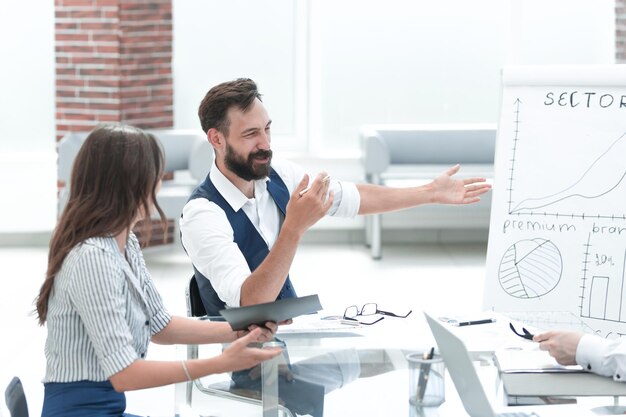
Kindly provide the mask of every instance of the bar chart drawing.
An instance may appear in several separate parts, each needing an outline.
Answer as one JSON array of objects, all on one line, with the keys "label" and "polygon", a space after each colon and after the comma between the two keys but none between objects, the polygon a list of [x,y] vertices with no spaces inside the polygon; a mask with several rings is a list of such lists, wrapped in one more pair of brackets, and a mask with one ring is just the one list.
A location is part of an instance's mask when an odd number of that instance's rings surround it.
[{"label": "bar chart drawing", "polygon": [[591,281],[588,318],[605,319],[607,318],[606,309],[607,311],[607,303],[609,295],[609,283],[610,277],[602,276],[593,276]]},{"label": "bar chart drawing", "polygon": [[502,257],[498,273],[499,282],[503,290],[510,296],[523,299],[538,298],[547,294],[557,286],[560,280],[562,272],[562,259],[560,251],[552,241],[541,238],[520,240],[508,248]]},{"label": "bar chart drawing", "polygon": [[624,304],[625,288],[626,252],[625,250],[621,262],[614,262],[611,257],[611,266],[608,270],[610,274],[603,273],[603,274],[598,273],[593,269],[599,269],[602,265],[596,261],[590,260],[591,249],[587,248],[583,271],[582,292],[580,309],[581,317],[607,321],[626,323],[626,307]]}]

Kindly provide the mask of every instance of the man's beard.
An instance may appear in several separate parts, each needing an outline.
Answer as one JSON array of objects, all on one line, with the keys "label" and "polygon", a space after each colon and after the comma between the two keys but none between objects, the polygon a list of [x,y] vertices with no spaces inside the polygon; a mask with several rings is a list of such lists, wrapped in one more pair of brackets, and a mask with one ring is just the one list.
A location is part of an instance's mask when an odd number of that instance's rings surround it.
[{"label": "man's beard", "polygon": [[[272,150],[260,150],[254,153],[249,154],[247,160],[237,154],[233,148],[226,142],[225,163],[227,168],[245,181],[257,180],[262,179],[268,176],[271,163],[272,154]],[[269,158],[268,162],[264,164],[255,164],[255,157],[264,158]]]}]

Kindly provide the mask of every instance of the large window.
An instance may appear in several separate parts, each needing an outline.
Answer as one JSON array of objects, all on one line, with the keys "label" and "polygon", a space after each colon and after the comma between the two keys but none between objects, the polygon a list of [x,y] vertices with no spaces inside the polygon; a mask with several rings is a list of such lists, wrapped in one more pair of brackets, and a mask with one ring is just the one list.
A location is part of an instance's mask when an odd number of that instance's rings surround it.
[{"label": "large window", "polygon": [[241,0],[225,1],[221,0],[189,1],[174,1],[173,9],[174,41],[174,107],[175,127],[200,129],[197,113],[198,105],[209,88],[221,82],[241,77],[251,78],[257,82],[273,120],[272,129],[277,141],[285,141],[285,148],[304,150],[303,146],[287,140],[295,137],[297,129],[297,87],[296,78],[298,74],[296,50],[297,37],[296,0]]},{"label": "large window", "polygon": [[358,147],[358,126],[370,123],[418,123],[495,122],[498,103],[498,73],[502,60],[504,42],[500,34],[504,33],[506,24],[503,20],[505,3],[499,0],[463,1],[345,0],[338,2],[311,2],[311,78],[310,98],[311,108],[310,133],[314,150],[333,148],[347,150]]},{"label": "large window", "polygon": [[198,2],[174,0],[175,125],[181,128],[198,128],[197,105],[208,88],[220,82],[242,76],[254,78],[258,83],[273,121],[274,147],[284,151],[295,151],[313,155],[358,155],[358,127],[372,123],[496,123],[499,103],[500,68],[508,64],[609,64],[614,62],[614,0],[560,0],[547,1],[457,0],[426,1],[414,0],[209,0]]},{"label": "large window", "polygon": [[[173,0],[174,38],[174,115],[176,128],[199,129],[197,106],[208,88],[220,82],[245,75],[258,81],[273,122],[275,150],[296,152],[304,156],[348,156],[353,163],[339,166],[344,179],[358,178],[358,128],[368,123],[429,123],[496,122],[498,109],[500,67],[509,64],[613,64],[615,52],[615,0],[228,0]],[[44,230],[53,227],[55,215],[54,42],[54,2],[43,2],[44,7],[33,8],[30,2],[5,0],[0,18],[0,54],[5,58],[0,69],[0,184],[6,198],[0,214],[0,231],[23,229]],[[28,196],[38,201],[27,203]]]}]

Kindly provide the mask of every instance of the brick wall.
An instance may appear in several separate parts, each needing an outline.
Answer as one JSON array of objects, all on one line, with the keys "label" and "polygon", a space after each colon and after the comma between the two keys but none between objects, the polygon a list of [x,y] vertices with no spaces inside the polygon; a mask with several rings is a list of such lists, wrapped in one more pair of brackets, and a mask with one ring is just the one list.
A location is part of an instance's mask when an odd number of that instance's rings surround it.
[{"label": "brick wall", "polygon": [[173,96],[171,63],[172,55],[172,0],[55,0],[56,82],[56,132],[57,140],[69,131],[89,131],[100,122],[121,122],[143,128],[167,128],[173,126]]},{"label": "brick wall", "polygon": [[[66,133],[76,131],[89,131],[99,123],[114,122],[129,124],[142,128],[169,128],[173,127],[172,46],[172,0],[55,0],[56,116],[56,141],[60,140]],[[155,228],[151,242],[162,243],[164,238],[159,228]],[[172,230],[170,230],[168,240],[172,241]],[[63,183],[59,182],[58,187],[64,187]],[[172,222],[168,226],[172,229]]]},{"label": "brick wall", "polygon": [[616,63],[626,63],[626,0],[616,0]]}]

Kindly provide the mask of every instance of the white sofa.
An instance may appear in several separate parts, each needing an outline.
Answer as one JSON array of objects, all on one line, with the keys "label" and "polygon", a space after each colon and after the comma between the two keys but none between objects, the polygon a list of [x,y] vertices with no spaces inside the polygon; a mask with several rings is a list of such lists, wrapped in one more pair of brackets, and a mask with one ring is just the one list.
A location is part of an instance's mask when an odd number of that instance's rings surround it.
[{"label": "white sofa", "polygon": [[[205,178],[211,166],[213,159],[213,151],[203,131],[167,129],[169,130],[145,130],[155,135],[161,144],[165,158],[165,164],[164,171],[173,173],[173,179],[164,181],[157,197],[157,201],[168,219],[173,219],[176,225],[186,202],[193,189]],[[59,190],[58,207],[58,215],[62,212],[68,197],[72,165],[75,158],[89,132],[73,132],[64,136],[58,144],[58,179],[64,186]]]},{"label": "white sofa", "polygon": [[[453,124],[449,125],[366,125],[361,128],[360,135],[362,150],[362,161],[367,183],[399,187],[419,185],[427,183],[446,169],[457,163],[461,163],[461,171],[457,177],[480,177],[493,178],[496,131],[496,126],[488,124]],[[472,229],[488,228],[491,203],[491,193],[487,193],[479,203],[467,206],[434,206],[430,208],[421,206],[411,210],[420,210],[428,216],[422,216],[428,223],[400,226],[405,228],[420,227],[444,228],[449,227]],[[381,259],[382,253],[383,215],[371,215],[366,220],[366,241],[370,246],[373,259]]]}]

